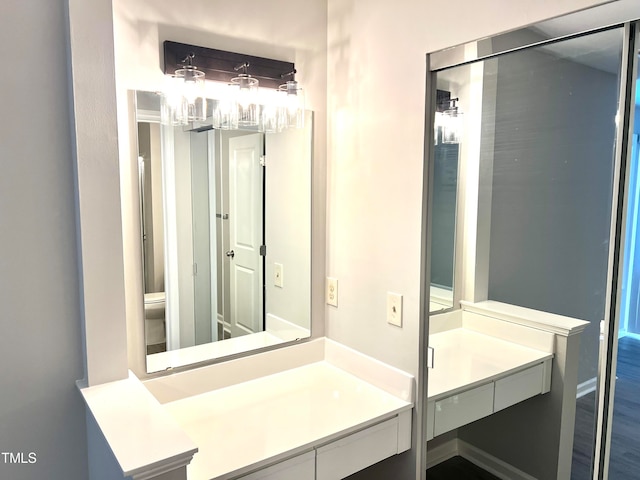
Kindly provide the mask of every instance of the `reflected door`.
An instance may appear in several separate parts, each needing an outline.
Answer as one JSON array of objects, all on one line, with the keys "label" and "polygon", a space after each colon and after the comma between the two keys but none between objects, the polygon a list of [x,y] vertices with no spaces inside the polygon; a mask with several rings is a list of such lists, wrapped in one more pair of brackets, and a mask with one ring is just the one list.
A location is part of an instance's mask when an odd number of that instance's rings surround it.
[{"label": "reflected door", "polygon": [[263,149],[263,134],[252,134],[229,139],[229,210],[230,250],[226,253],[230,264],[230,323],[231,337],[263,331],[263,294],[263,263],[259,250],[263,243],[263,167],[259,164]]}]

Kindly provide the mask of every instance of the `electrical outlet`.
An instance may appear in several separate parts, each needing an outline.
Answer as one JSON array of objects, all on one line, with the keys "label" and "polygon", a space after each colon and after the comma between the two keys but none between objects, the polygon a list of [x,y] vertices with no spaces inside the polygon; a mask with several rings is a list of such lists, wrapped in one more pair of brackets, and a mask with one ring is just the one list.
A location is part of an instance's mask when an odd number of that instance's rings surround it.
[{"label": "electrical outlet", "polygon": [[339,306],[338,305],[338,280],[331,277],[327,277],[326,290],[326,303],[335,307]]},{"label": "electrical outlet", "polygon": [[388,292],[387,295],[387,323],[400,327],[402,327],[402,295],[394,293]]},{"label": "electrical outlet", "polygon": [[274,266],[274,286],[278,287],[283,288],[283,265],[279,263],[275,263]]}]

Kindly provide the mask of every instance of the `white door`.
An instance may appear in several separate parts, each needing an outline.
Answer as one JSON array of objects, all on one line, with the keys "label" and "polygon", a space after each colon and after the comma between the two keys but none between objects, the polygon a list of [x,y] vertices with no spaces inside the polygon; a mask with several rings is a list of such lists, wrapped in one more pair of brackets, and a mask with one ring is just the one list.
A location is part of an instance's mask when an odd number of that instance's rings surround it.
[{"label": "white door", "polygon": [[260,164],[260,158],[263,152],[263,135],[259,133],[229,138],[229,210],[230,250],[226,253],[230,264],[230,324],[231,336],[234,337],[263,330],[263,262],[259,251],[263,241],[263,168]]}]

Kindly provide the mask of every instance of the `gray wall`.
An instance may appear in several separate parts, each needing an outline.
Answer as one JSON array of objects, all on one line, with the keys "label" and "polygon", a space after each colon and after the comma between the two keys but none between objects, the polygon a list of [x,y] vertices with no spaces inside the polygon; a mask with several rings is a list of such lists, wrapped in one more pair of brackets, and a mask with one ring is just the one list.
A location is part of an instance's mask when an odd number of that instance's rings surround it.
[{"label": "gray wall", "polygon": [[432,209],[432,236],[431,281],[432,285],[453,288],[454,248],[455,242],[456,204],[459,154],[459,144],[439,144],[434,147],[434,169]]},{"label": "gray wall", "polygon": [[0,93],[3,114],[0,125],[0,341],[0,452],[35,452],[36,464],[8,465],[0,455],[0,478],[15,480],[51,479],[56,480],[83,480],[88,478],[84,406],[75,385],[76,380],[83,377],[72,154],[70,144],[68,78],[63,0],[3,0],[0,4],[0,51],[11,66],[3,76]]},{"label": "gray wall", "polygon": [[595,377],[597,368],[599,323],[604,315],[613,161],[614,121],[617,105],[617,79],[615,75],[566,60],[549,61],[554,57],[537,49],[500,57],[498,72],[491,222],[491,245],[489,275],[489,295],[490,299],[591,321],[581,340],[579,383]]}]

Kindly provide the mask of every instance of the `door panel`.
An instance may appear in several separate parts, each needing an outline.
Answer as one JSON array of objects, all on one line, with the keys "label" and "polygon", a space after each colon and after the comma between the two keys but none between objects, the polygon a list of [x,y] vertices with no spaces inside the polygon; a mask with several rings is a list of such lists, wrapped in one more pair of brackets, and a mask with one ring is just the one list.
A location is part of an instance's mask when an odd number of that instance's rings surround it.
[{"label": "door panel", "polygon": [[232,337],[263,330],[263,262],[260,253],[260,248],[263,242],[263,168],[259,162],[263,151],[263,134],[253,134],[229,139],[229,188],[230,202],[229,207],[230,251],[227,257],[230,262],[231,297],[230,328]]}]

